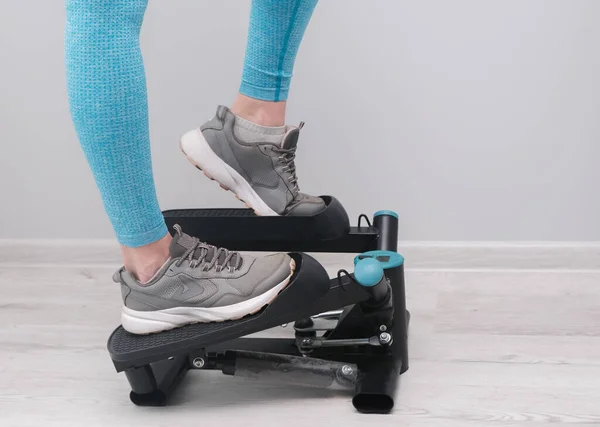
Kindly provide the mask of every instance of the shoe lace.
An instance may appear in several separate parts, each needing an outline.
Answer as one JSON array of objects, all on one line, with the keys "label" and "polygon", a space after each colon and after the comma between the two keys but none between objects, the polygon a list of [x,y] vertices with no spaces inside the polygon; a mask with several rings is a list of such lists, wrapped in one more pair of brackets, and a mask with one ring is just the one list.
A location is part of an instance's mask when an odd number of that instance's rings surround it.
[{"label": "shoe lace", "polygon": [[[234,251],[230,251],[224,248],[219,248],[200,241],[198,238],[193,237],[193,242],[187,250],[183,254],[175,264],[178,268],[185,260],[189,261],[190,268],[196,268],[201,265],[202,271],[208,271],[215,267],[217,272],[221,272],[226,266],[229,272],[233,272],[241,267],[242,260],[240,254]],[[208,261],[207,256],[212,250],[212,257]],[[219,261],[222,255],[224,255],[223,259]]]},{"label": "shoe lace", "polygon": [[298,179],[296,173],[295,161],[296,149],[295,147],[290,149],[280,148],[273,148],[273,151],[279,154],[278,160],[284,164],[283,171],[288,173],[288,180],[292,186],[292,190],[296,193],[300,191],[298,183]]}]

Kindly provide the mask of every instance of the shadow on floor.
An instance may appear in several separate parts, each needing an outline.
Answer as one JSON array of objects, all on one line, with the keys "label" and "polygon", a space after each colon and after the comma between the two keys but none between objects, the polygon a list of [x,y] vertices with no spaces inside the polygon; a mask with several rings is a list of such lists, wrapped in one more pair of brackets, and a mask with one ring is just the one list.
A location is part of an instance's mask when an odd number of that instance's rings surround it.
[{"label": "shadow on floor", "polygon": [[217,372],[189,372],[169,402],[169,406],[185,406],[192,404],[197,407],[224,407],[234,405],[247,405],[262,404],[275,401],[315,399],[340,399],[351,400],[353,393],[349,390],[338,390],[267,383],[260,381],[226,376]]}]

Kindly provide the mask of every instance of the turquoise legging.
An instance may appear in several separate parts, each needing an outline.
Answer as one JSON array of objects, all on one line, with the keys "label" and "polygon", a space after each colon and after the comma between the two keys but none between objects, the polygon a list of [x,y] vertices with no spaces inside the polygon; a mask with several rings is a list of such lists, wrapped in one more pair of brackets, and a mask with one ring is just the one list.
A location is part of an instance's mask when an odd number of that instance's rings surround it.
[{"label": "turquoise legging", "polygon": [[[146,80],[140,47],[139,36],[148,0],[66,0],[67,18],[65,37],[67,84],[71,113],[77,134],[96,181],[107,213],[119,242],[125,246],[138,247],[151,243],[165,236],[167,230],[156,197],[150,152]],[[253,0],[252,4],[246,54],[240,92],[250,97],[270,101],[279,101],[287,98],[295,59],[302,37],[318,0]]]}]

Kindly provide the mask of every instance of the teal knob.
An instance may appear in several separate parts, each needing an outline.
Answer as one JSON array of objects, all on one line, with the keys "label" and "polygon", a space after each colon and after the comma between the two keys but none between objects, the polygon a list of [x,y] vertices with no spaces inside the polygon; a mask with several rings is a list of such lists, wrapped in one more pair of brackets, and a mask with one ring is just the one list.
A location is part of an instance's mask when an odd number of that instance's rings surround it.
[{"label": "teal knob", "polygon": [[388,215],[386,216],[391,216],[397,219],[399,219],[399,217],[397,213],[393,211],[389,210],[381,210],[379,211],[378,211],[373,215],[374,217]]},{"label": "teal knob", "polygon": [[371,258],[367,258],[360,260],[356,263],[354,272],[354,276],[357,282],[361,285],[365,287],[372,287],[380,283],[384,275],[384,271],[382,267],[380,262],[375,259]]}]

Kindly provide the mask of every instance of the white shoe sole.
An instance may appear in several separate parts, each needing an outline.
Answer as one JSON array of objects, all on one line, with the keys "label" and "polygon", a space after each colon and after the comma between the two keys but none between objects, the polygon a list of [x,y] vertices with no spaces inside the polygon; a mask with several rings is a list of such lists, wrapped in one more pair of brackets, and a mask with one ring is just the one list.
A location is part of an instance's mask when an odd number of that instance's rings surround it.
[{"label": "white shoe sole", "polygon": [[231,191],[235,194],[237,198],[243,202],[259,216],[280,216],[276,212],[271,209],[258,195],[247,181],[236,171],[215,154],[205,139],[200,129],[196,129],[184,134],[180,142],[181,149],[191,163],[203,172],[210,179],[218,182],[223,189]]},{"label": "white shoe sole", "polygon": [[206,308],[202,307],[178,307],[154,311],[136,311],[124,306],[122,311],[121,322],[124,329],[133,334],[143,335],[161,332],[196,323],[220,322],[240,319],[247,315],[255,314],[265,306],[271,303],[288,284],[295,269],[295,262],[292,258],[290,265],[290,274],[279,284],[260,295],[245,301],[227,306]]}]

